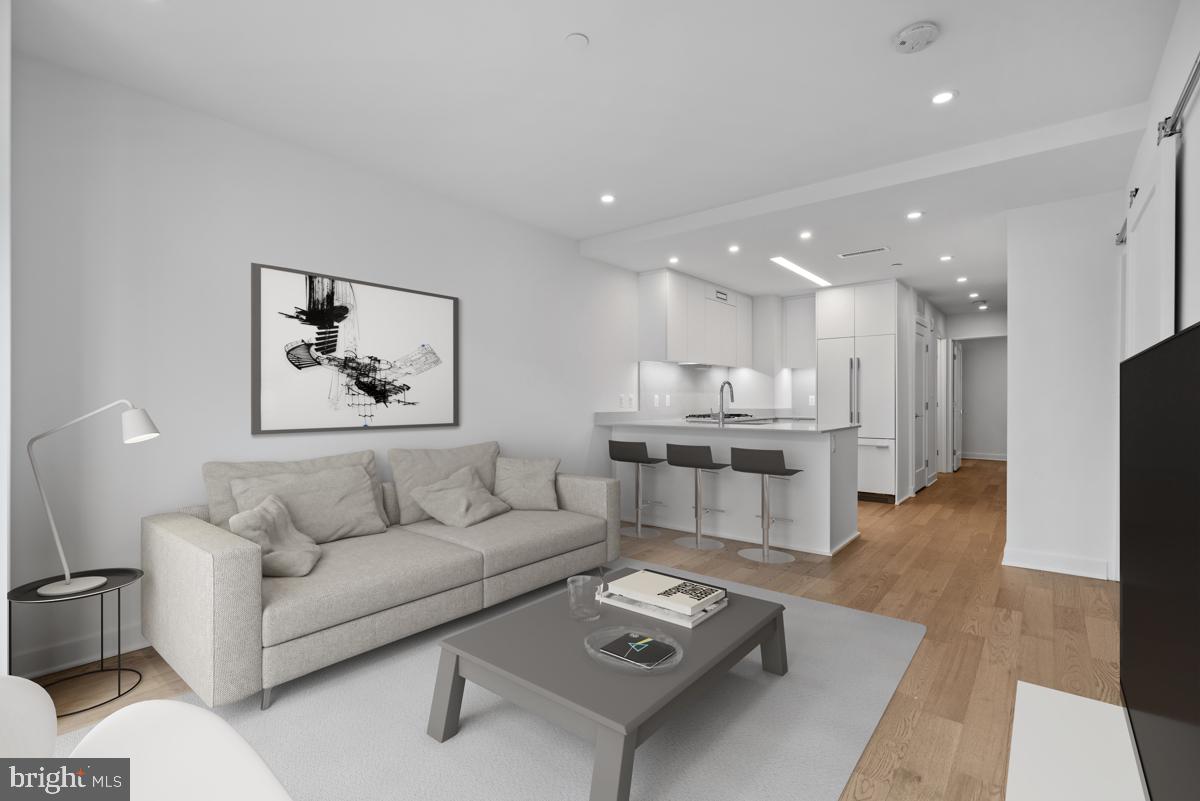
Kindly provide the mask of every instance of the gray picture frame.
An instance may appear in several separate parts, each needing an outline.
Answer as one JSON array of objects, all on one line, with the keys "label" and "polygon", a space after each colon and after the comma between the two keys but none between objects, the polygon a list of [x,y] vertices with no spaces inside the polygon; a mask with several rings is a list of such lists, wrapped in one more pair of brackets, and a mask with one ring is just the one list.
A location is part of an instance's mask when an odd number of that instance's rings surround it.
[{"label": "gray picture frame", "polygon": [[[288,434],[339,431],[372,431],[414,428],[418,429],[455,427],[460,425],[459,337],[459,297],[411,289],[312,271],[258,263],[251,263],[251,435]],[[263,386],[262,353],[263,337],[262,333],[263,309],[262,275],[265,270],[275,271],[322,279],[448,301],[451,303],[452,327],[452,362],[451,366],[452,396],[451,420],[443,422],[406,424],[313,426],[309,427],[264,428],[262,417],[262,392]]]}]

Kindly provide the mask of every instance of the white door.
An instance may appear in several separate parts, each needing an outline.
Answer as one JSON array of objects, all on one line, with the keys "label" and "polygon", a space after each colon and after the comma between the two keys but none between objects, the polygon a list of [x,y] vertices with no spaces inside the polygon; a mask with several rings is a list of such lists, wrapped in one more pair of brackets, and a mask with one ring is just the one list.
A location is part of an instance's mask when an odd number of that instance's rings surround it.
[{"label": "white door", "polygon": [[856,397],[855,401],[861,427],[858,434],[862,438],[894,439],[896,435],[895,409],[896,405],[896,337],[892,335],[855,337]]},{"label": "white door", "polygon": [[886,334],[895,334],[897,329],[897,287],[894,281],[854,286],[854,336],[864,336]]},{"label": "white door", "polygon": [[952,470],[957,471],[961,466],[961,462],[963,418],[964,411],[962,401],[962,366],[963,352],[961,343],[955,341],[953,345],[952,396],[952,426],[953,430],[952,443]]},{"label": "white door", "polygon": [[1144,164],[1140,165],[1130,188],[1131,200],[1125,227],[1126,239],[1121,263],[1122,297],[1122,358],[1129,357],[1170,336],[1175,332],[1176,229],[1176,165],[1179,136],[1164,138]]},{"label": "white door", "polygon": [[735,366],[737,359],[737,337],[738,331],[736,307],[708,298],[705,303],[705,326],[704,331],[705,343],[703,362],[721,366]]},{"label": "white door", "polygon": [[855,335],[855,288],[851,286],[830,288],[819,290],[816,294],[815,316],[816,320],[816,335],[818,339],[851,337]]},{"label": "white door", "polygon": [[946,339],[940,337],[937,341],[937,357],[938,361],[936,394],[937,400],[937,437],[935,449],[937,457],[937,472],[952,472],[952,463],[950,437],[951,428],[950,417],[950,376],[948,366],[953,363],[950,357],[952,344]]},{"label": "white door", "polygon": [[936,483],[938,472],[937,429],[938,409],[937,388],[938,358],[937,341],[932,330],[926,340],[925,401],[926,455],[926,485]]},{"label": "white door", "polygon": [[817,346],[817,427],[823,430],[846,427],[852,425],[853,399],[853,361],[855,357],[855,341],[853,337],[819,340]]},{"label": "white door", "polygon": [[928,462],[927,446],[926,384],[925,377],[927,366],[927,334],[924,326],[916,326],[913,370],[913,386],[914,390],[913,405],[914,412],[913,435],[913,483],[914,491],[919,491],[927,485],[926,475]]}]

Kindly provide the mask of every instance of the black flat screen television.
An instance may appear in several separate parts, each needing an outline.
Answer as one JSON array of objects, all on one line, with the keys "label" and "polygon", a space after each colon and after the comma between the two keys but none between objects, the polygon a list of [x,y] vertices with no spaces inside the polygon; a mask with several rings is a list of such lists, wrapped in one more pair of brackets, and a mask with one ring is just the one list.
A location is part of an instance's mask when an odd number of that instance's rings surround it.
[{"label": "black flat screen television", "polygon": [[1200,797],[1200,328],[1198,324],[1122,362],[1120,375],[1120,684],[1147,788],[1153,801],[1194,801]]}]

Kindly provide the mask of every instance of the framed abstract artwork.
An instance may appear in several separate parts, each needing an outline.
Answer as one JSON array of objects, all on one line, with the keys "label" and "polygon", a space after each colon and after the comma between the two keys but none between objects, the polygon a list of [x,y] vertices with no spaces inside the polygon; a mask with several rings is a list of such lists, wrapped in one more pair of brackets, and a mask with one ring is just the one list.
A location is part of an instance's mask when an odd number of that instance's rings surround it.
[{"label": "framed abstract artwork", "polygon": [[458,425],[458,298],[298,270],[255,264],[252,268],[252,434],[260,434],[421,426],[449,426]]}]

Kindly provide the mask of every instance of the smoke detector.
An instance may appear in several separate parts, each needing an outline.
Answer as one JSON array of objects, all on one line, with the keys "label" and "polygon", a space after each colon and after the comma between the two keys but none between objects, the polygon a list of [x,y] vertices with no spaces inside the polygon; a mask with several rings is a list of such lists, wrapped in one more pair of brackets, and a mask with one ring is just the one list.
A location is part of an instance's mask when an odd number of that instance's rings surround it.
[{"label": "smoke detector", "polygon": [[936,41],[940,34],[940,29],[936,23],[925,21],[910,24],[895,34],[892,41],[895,49],[901,53],[915,53],[924,50]]}]

